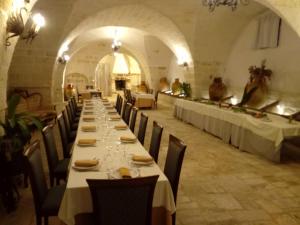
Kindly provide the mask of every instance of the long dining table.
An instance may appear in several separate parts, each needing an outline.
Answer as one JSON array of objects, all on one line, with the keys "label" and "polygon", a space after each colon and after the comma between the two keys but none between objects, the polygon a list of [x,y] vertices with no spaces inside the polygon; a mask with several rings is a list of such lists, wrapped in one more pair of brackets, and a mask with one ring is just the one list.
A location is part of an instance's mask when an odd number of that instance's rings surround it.
[{"label": "long dining table", "polygon": [[[137,164],[132,161],[132,156],[136,155],[141,156],[150,156],[148,152],[137,140],[133,143],[122,143],[119,137],[134,137],[134,134],[128,128],[123,130],[116,129],[117,127],[126,125],[122,119],[117,119],[118,115],[112,106],[98,98],[89,101],[85,101],[79,123],[77,135],[72,154],[66,188],[59,211],[59,218],[67,225],[75,225],[75,215],[81,213],[92,212],[93,210],[91,197],[88,185],[85,179],[119,179],[118,168],[123,167],[128,168],[133,177],[141,177],[155,175],[159,175],[155,190],[153,199],[152,220],[152,225],[168,224],[172,224],[172,215],[176,209],[172,190],[169,181],[157,164],[154,162],[148,165],[141,165]],[[99,164],[95,167],[88,169],[77,168],[74,164],[76,160],[85,160],[94,159],[99,160]],[[96,141],[90,146],[78,146],[79,141],[89,139]],[[83,129],[85,127],[96,127],[96,130],[91,131],[87,131]]]}]

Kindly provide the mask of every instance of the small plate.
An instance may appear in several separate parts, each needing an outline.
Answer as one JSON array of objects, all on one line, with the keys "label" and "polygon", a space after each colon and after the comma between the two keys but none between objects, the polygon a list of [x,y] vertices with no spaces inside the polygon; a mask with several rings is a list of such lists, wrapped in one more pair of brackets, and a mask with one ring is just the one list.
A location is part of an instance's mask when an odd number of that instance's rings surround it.
[{"label": "small plate", "polygon": [[94,166],[88,167],[82,167],[73,165],[72,168],[79,171],[98,171],[99,169],[99,164]]},{"label": "small plate", "polygon": [[[122,178],[118,170],[114,170],[111,174],[110,172],[110,177],[114,179],[122,179]],[[133,178],[139,177],[139,171],[136,169],[130,169],[130,173],[132,179]]]}]

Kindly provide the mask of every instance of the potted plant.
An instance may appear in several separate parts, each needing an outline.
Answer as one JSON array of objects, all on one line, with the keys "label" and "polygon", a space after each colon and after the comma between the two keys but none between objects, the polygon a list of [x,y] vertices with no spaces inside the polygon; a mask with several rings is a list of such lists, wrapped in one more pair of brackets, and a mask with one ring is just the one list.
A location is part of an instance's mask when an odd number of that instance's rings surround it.
[{"label": "potted plant", "polygon": [[2,127],[4,131],[4,135],[0,139],[0,183],[1,189],[2,199],[6,205],[8,211],[14,210],[16,201],[12,192],[15,188],[15,192],[18,193],[12,181],[12,177],[22,173],[26,175],[23,164],[23,150],[25,145],[30,142],[33,129],[42,129],[42,124],[40,120],[34,116],[30,114],[25,112],[21,113],[16,113],[16,108],[20,101],[21,96],[14,93],[9,99],[7,105],[7,109],[4,121],[0,121],[0,127]]}]

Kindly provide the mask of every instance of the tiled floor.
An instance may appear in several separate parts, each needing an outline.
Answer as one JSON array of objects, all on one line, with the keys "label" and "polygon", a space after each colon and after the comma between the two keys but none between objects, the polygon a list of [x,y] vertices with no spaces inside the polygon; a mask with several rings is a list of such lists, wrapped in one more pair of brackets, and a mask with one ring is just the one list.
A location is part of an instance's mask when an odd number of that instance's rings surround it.
[{"label": "tiled floor", "polygon": [[[164,126],[164,131],[159,160],[159,165],[163,168],[168,142],[168,135],[171,133],[185,141],[188,146],[183,165],[177,205],[177,225],[291,225],[300,224],[300,163],[290,161],[279,164],[275,164],[257,156],[242,152],[231,146],[223,143],[221,140],[194,127],[177,120],[173,117],[172,108],[160,103],[158,110],[145,110],[149,117],[146,141],[145,145],[148,149],[152,123],[154,119]],[[0,209],[0,225],[35,225],[33,206],[30,189],[21,189],[22,197],[17,211],[8,215]],[[57,218],[50,219],[50,225],[61,224]]]}]

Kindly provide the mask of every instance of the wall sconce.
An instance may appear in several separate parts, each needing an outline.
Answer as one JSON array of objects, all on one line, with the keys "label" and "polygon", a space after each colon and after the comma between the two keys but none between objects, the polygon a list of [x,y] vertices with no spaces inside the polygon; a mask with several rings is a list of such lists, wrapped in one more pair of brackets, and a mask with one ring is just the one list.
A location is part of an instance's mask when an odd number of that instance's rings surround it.
[{"label": "wall sconce", "polygon": [[67,63],[70,59],[70,56],[64,53],[63,54],[63,55],[59,57],[58,58],[58,62],[62,64],[66,64],[66,61]]},{"label": "wall sconce", "polygon": [[188,68],[188,62],[184,61],[185,62],[178,62],[178,65],[185,68]]},{"label": "wall sconce", "polygon": [[24,35],[25,26],[23,17],[23,13],[27,13],[27,9],[25,7],[25,2],[29,4],[29,0],[15,0],[13,4],[12,9],[9,16],[7,20],[7,25],[6,30],[7,34],[11,33],[11,35],[6,38],[5,46],[10,46],[11,44],[12,43],[8,40],[13,37],[20,36],[23,40],[24,38],[27,42],[31,42],[37,35],[37,34],[41,27],[45,26],[45,21],[44,17],[40,14],[38,13],[32,16],[31,21],[32,19],[32,24],[28,31]]}]

